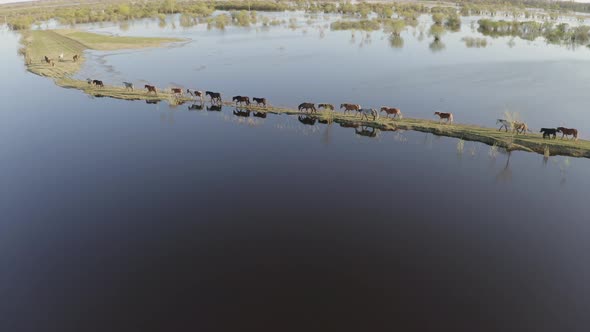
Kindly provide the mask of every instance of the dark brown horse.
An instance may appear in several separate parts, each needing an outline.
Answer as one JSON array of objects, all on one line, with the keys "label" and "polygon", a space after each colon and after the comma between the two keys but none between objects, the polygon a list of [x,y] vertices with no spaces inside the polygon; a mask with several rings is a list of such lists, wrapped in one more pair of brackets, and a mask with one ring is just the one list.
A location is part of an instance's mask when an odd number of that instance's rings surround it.
[{"label": "dark brown horse", "polygon": [[553,139],[556,139],[557,129],[553,128],[541,128],[540,132],[543,133],[543,139],[547,138],[551,139],[551,136],[553,136]]},{"label": "dark brown horse", "polygon": [[56,65],[55,64],[53,60],[47,56],[44,56],[44,60],[46,63],[51,65],[52,67]]},{"label": "dark brown horse", "polygon": [[245,103],[246,105],[250,105],[250,98],[246,96],[234,96],[231,100],[236,102],[236,104],[237,106],[239,102],[240,105],[243,105]]},{"label": "dark brown horse", "polygon": [[77,54],[76,53],[73,57],[73,61],[76,62],[79,60],[79,55]]},{"label": "dark brown horse", "polygon": [[388,107],[385,106],[381,107],[380,112],[386,112],[386,117],[389,117],[390,114],[393,114],[393,118],[397,118],[397,117],[401,118],[402,116],[400,109],[392,107]]},{"label": "dark brown horse", "polygon": [[344,113],[348,112],[349,111],[357,111],[361,109],[361,105],[355,104],[344,103],[340,105],[340,109],[344,108]]},{"label": "dark brown horse", "polygon": [[209,91],[206,91],[205,94],[206,96],[210,96],[211,100],[211,103],[215,103],[222,104],[221,93]]},{"label": "dark brown horse", "polygon": [[316,108],[314,103],[305,102],[307,103],[302,103],[298,106],[298,110],[300,111],[304,110],[309,111],[313,113],[313,112],[317,112]]},{"label": "dark brown horse", "polygon": [[434,114],[438,116],[439,116],[439,122],[442,122],[443,119],[446,120],[447,123],[452,123],[453,121],[453,115],[452,113],[448,113],[436,112]]},{"label": "dark brown horse", "polygon": [[324,103],[320,103],[319,105],[318,103],[318,109],[322,108],[326,110],[334,110],[334,106],[331,104]]},{"label": "dark brown horse", "polygon": [[578,130],[576,129],[570,128],[558,127],[556,131],[562,133],[562,139],[563,139],[567,136],[572,136],[573,141],[578,139]]},{"label": "dark brown horse", "polygon": [[92,82],[95,86],[100,87],[104,87],[104,83],[100,80],[93,80]]},{"label": "dark brown horse", "polygon": [[147,85],[147,84],[143,86],[147,89],[148,93],[152,92],[156,95],[157,95],[157,91],[155,86],[151,85]]},{"label": "dark brown horse", "polygon": [[267,106],[267,102],[266,98],[259,98],[253,97],[253,103],[254,101],[257,105],[258,106],[263,105],[261,106],[265,107]]}]

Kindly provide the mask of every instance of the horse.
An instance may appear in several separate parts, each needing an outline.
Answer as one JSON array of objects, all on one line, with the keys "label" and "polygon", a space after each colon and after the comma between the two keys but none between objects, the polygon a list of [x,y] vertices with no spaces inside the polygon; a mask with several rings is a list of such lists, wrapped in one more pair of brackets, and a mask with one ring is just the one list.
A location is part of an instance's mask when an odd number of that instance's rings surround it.
[{"label": "horse", "polygon": [[369,115],[373,116],[373,120],[376,120],[379,116],[379,114],[376,109],[368,108],[361,108],[363,109],[359,109],[358,111],[361,116],[361,121],[363,118],[363,117],[369,120],[368,117]]},{"label": "horse", "polygon": [[210,96],[211,100],[211,103],[218,102],[220,105],[222,101],[221,97],[221,94],[217,92],[207,91],[206,91],[205,95],[208,96]]},{"label": "horse", "polygon": [[72,59],[73,59],[73,62],[77,62],[79,59],[79,55],[77,54],[75,54]]},{"label": "horse", "polygon": [[126,90],[130,90],[129,89],[132,91],[134,90],[134,86],[133,83],[127,82],[123,82],[124,85]]},{"label": "horse", "polygon": [[304,102],[306,103],[302,103],[298,106],[298,110],[300,111],[304,110],[313,112],[317,112],[316,108],[314,103]]},{"label": "horse", "polygon": [[553,139],[556,139],[557,129],[553,128],[541,128],[540,132],[543,133],[543,139],[547,138],[551,139],[551,135],[553,135]]},{"label": "horse", "polygon": [[380,112],[386,112],[386,117],[389,117],[390,113],[391,114],[395,115],[392,117],[395,118],[399,117],[400,119],[402,118],[402,114],[399,108],[389,107],[383,106],[382,108],[381,106]]},{"label": "horse", "polygon": [[50,64],[52,60],[48,56],[44,56],[44,61],[48,64]]},{"label": "horse", "polygon": [[265,118],[267,117],[267,113],[265,112],[254,112],[253,115],[255,117],[261,118]]},{"label": "horse", "polygon": [[93,80],[92,82],[95,86],[100,87],[104,87],[104,85],[102,81],[100,80]]},{"label": "horse", "polygon": [[196,98],[198,97],[200,100],[202,104],[203,101],[203,93],[202,91],[194,90],[192,91],[189,89],[188,88],[186,92],[190,95],[195,97]]},{"label": "horse", "polygon": [[515,130],[517,134],[522,134],[526,135],[526,133],[527,131],[531,132],[531,130],[529,129],[527,124],[523,122],[514,122],[514,130]]},{"label": "horse", "polygon": [[148,93],[147,91],[148,95],[151,91],[152,92],[156,95],[157,95],[157,91],[155,86],[151,85],[146,85],[148,84],[144,85],[145,89],[147,89]]},{"label": "horse", "polygon": [[443,119],[445,119],[447,123],[451,123],[452,125],[453,119],[453,115],[452,113],[448,113],[437,112],[433,113],[438,116],[439,116],[439,122],[442,122]]},{"label": "horse", "polygon": [[500,129],[499,127],[498,131],[501,131],[502,128],[505,128],[505,131],[508,132],[508,129],[512,130],[514,126],[514,122],[502,119],[497,119],[496,124],[501,124]]},{"label": "horse", "polygon": [[326,110],[332,110],[332,111],[334,110],[334,106],[332,104],[322,103],[320,104],[318,104],[318,109],[322,108]]},{"label": "horse", "polygon": [[233,111],[233,113],[234,115],[240,117],[249,117],[250,115],[250,111],[248,110],[243,110],[237,109]]},{"label": "horse", "polygon": [[267,102],[266,98],[258,98],[254,97],[252,98],[253,102],[256,102],[257,106],[261,105],[261,103],[263,107],[266,107],[267,103]]},{"label": "horse", "polygon": [[300,116],[298,116],[298,121],[302,123],[303,124],[308,125],[312,125],[312,126],[316,124],[317,119],[315,118],[304,115]]},{"label": "horse", "polygon": [[250,105],[250,101],[249,97],[245,96],[234,96],[231,100],[236,102],[236,104],[237,106],[239,102],[240,105],[243,105],[244,102],[246,105]]},{"label": "horse", "polygon": [[58,61],[61,62],[65,61],[64,60],[64,55],[62,52],[58,57]]},{"label": "horse", "polygon": [[344,103],[340,105],[340,109],[344,108],[344,113],[346,113],[348,111],[357,111],[361,109],[361,106],[357,104],[352,104]]},{"label": "horse", "polygon": [[183,90],[180,88],[171,88],[171,92],[175,95],[177,96],[175,97],[180,97],[182,94]]},{"label": "horse", "polygon": [[577,129],[570,128],[558,127],[556,131],[562,133],[562,138],[563,140],[565,136],[569,136],[571,135],[573,140],[577,140],[578,138],[578,133]]}]

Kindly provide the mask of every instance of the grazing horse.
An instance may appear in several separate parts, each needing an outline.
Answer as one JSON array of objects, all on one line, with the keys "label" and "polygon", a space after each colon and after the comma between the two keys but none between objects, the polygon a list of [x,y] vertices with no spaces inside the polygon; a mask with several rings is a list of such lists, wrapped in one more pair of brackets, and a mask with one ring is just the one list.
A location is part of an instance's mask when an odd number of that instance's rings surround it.
[{"label": "grazing horse", "polygon": [[569,136],[571,135],[573,140],[577,140],[578,138],[578,133],[577,129],[570,128],[558,127],[556,131],[562,133],[562,138],[563,140],[565,136]]},{"label": "grazing horse", "polygon": [[555,138],[556,140],[557,129],[553,128],[541,128],[540,132],[543,133],[543,139],[548,138],[550,139],[552,134],[554,140]]},{"label": "grazing horse", "polygon": [[240,105],[243,105],[245,103],[246,105],[250,105],[250,98],[246,96],[234,96],[231,100],[236,102],[236,104],[237,106],[239,102]]},{"label": "grazing horse", "polygon": [[309,117],[309,116],[304,115],[302,116],[298,116],[298,121],[302,123],[303,124],[308,125],[312,125],[312,126],[316,124],[317,119],[313,117]]},{"label": "grazing horse", "polygon": [[77,62],[79,59],[79,55],[77,54],[75,54],[72,59],[73,59],[73,62]]},{"label": "grazing horse", "polygon": [[502,128],[505,128],[505,130],[507,133],[509,129],[512,130],[513,130],[514,126],[514,122],[502,119],[497,119],[496,125],[497,124],[501,124],[500,129],[499,127],[498,131],[501,131]]},{"label": "grazing horse", "polygon": [[451,123],[452,125],[453,119],[453,115],[452,113],[448,113],[437,112],[433,113],[438,116],[439,116],[439,122],[442,122],[443,119],[445,119],[447,123]]},{"label": "grazing horse", "polygon": [[253,97],[253,102],[256,102],[257,106],[261,105],[266,108],[267,102],[266,98],[259,98]]},{"label": "grazing horse", "polygon": [[389,117],[390,114],[393,114],[393,118],[397,118],[398,116],[401,120],[402,116],[402,114],[399,108],[389,107],[383,106],[382,108],[381,106],[380,112],[386,112],[386,117]]},{"label": "grazing horse", "polygon": [[261,118],[265,118],[267,117],[267,113],[265,112],[254,112],[253,115],[255,117]]},{"label": "grazing horse", "polygon": [[372,119],[375,120],[379,117],[379,114],[376,109],[368,108],[363,108],[359,110],[358,111],[361,116],[361,121],[364,117],[365,118],[368,120],[368,116],[370,115],[374,118]]},{"label": "grazing horse", "polygon": [[526,135],[527,130],[528,131],[531,132],[531,130],[529,129],[527,124],[523,122],[516,122],[515,120],[514,125],[514,129],[518,134],[522,134]]},{"label": "grazing horse", "polygon": [[148,93],[152,92],[156,95],[157,95],[157,91],[155,86],[151,85],[146,85],[148,84],[144,85],[145,89],[147,89]]},{"label": "grazing horse", "polygon": [[133,83],[127,82],[123,82],[124,85],[126,90],[130,90],[132,91],[134,90],[134,86]]},{"label": "grazing horse", "polygon": [[206,91],[205,95],[208,96],[210,96],[211,100],[211,103],[218,102],[216,103],[221,104],[222,103],[221,94],[217,92],[207,91]]},{"label": "grazing horse", "polygon": [[102,81],[100,80],[93,80],[92,82],[95,86],[100,87],[104,87],[104,85]]},{"label": "grazing horse", "polygon": [[237,109],[233,111],[233,113],[234,115],[240,117],[249,117],[250,115],[250,111],[248,110],[243,110]]},{"label": "grazing horse", "polygon": [[326,110],[332,110],[332,111],[334,110],[334,106],[332,104],[322,103],[320,104],[318,104],[318,109],[322,108]]},{"label": "grazing horse", "polygon": [[340,109],[344,108],[344,113],[346,113],[348,111],[359,111],[361,108],[361,106],[357,104],[354,104],[344,103],[340,105]]},{"label": "grazing horse", "polygon": [[188,88],[186,92],[190,95],[195,97],[196,99],[197,97],[199,98],[201,103],[203,102],[203,92],[201,91],[196,90],[192,91],[189,89]]},{"label": "grazing horse", "polygon": [[302,103],[298,106],[298,110],[300,111],[304,110],[313,112],[317,112],[316,108],[314,103],[304,102],[306,103]]}]

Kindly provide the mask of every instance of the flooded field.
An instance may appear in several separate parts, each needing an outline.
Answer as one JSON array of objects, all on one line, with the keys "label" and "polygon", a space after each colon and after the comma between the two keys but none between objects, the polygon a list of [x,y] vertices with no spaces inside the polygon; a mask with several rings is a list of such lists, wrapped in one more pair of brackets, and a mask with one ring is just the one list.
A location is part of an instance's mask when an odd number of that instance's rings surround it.
[{"label": "flooded field", "polygon": [[[393,132],[326,124],[295,116],[269,114],[261,117],[225,105],[219,110],[196,107],[90,97],[77,90],[59,88],[52,81],[26,72],[22,57],[18,57],[19,35],[2,29],[0,59],[0,94],[4,104],[0,111],[0,273],[0,330],[13,331],[276,330],[314,330],[429,331],[441,328],[463,331],[584,331],[589,325],[590,290],[586,277],[590,272],[590,208],[586,199],[590,182],[590,160],[567,157],[548,157],[528,152],[507,152],[482,144],[403,130]],[[352,102],[376,108],[382,105],[399,106],[407,117],[433,118],[433,111],[453,112],[457,122],[492,127],[507,111],[527,121],[533,129],[562,125],[579,128],[581,138],[590,139],[589,103],[590,50],[585,47],[571,48],[508,37],[493,38],[477,32],[476,17],[465,18],[459,32],[448,31],[433,45],[429,17],[421,17],[419,25],[401,32],[402,43],[384,31],[332,31],[329,24],[339,18],[331,15],[308,17],[300,13],[261,13],[287,23],[271,27],[208,29],[206,24],[182,29],[177,17],[169,16],[163,29],[157,20],[134,21],[128,26],[79,25],[91,32],[188,39],[171,47],[113,52],[89,51],[77,78],[101,79],[108,84],[134,83],[217,91],[230,95],[264,96],[275,106],[295,107],[306,100],[336,104]],[[467,47],[465,37],[487,38],[486,47]]]}]

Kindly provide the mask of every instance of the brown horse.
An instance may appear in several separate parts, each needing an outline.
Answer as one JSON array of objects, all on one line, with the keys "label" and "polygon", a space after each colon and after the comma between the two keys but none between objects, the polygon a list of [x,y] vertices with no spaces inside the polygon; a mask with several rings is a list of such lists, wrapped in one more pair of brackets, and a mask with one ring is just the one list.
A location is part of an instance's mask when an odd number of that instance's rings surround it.
[{"label": "brown horse", "polygon": [[320,104],[318,104],[318,109],[322,108],[326,110],[332,110],[332,111],[334,110],[334,106],[332,104],[322,103]]},{"label": "brown horse", "polygon": [[300,111],[304,110],[312,112],[312,113],[317,112],[316,108],[314,103],[305,102],[307,103],[302,103],[298,106],[298,110]]},{"label": "brown horse", "polygon": [[383,106],[382,108],[381,106],[380,112],[386,112],[386,117],[389,117],[390,114],[394,114],[393,118],[400,117],[398,118],[402,118],[402,114],[400,110],[400,109],[392,107],[387,107]]},{"label": "brown horse", "polygon": [[181,95],[183,91],[181,88],[171,88],[172,93],[176,95]]},{"label": "brown horse", "polygon": [[79,55],[77,54],[76,53],[73,57],[73,62],[77,62],[79,59]]},{"label": "brown horse", "polygon": [[55,64],[53,60],[47,56],[44,56],[44,61],[48,64],[50,64],[53,68],[55,65]]},{"label": "brown horse", "polygon": [[577,129],[570,128],[558,127],[556,131],[562,133],[562,138],[563,140],[565,136],[572,136],[573,141],[578,139],[578,133]]},{"label": "brown horse", "polygon": [[186,92],[190,95],[200,99],[201,103],[203,102],[203,93],[202,91],[194,90],[192,91],[189,89],[188,88]]},{"label": "brown horse", "polygon": [[526,132],[529,131],[530,133],[530,131],[527,124],[523,122],[514,122],[513,125],[514,129],[518,134],[522,134],[526,135]]},{"label": "brown horse", "polygon": [[257,106],[261,105],[266,108],[267,102],[266,98],[259,98],[253,97],[253,102],[256,102],[257,104]]},{"label": "brown horse", "polygon": [[147,85],[147,84],[143,86],[147,89],[148,93],[152,92],[156,95],[157,95],[157,91],[155,86],[151,85]]},{"label": "brown horse", "polygon": [[361,106],[357,104],[354,104],[344,103],[340,105],[340,109],[344,108],[344,113],[348,112],[349,111],[357,111],[361,109]]},{"label": "brown horse", "polygon": [[439,122],[442,122],[443,119],[445,119],[447,123],[451,123],[452,125],[453,119],[453,115],[452,113],[448,113],[437,112],[433,113],[438,116],[439,116]]},{"label": "brown horse", "polygon": [[236,104],[237,106],[239,102],[240,105],[243,105],[245,103],[246,105],[250,105],[250,101],[249,97],[245,96],[234,96],[231,100],[236,102]]},{"label": "brown horse", "polygon": [[93,80],[92,82],[95,86],[100,87],[104,87],[104,83],[100,80]]}]

